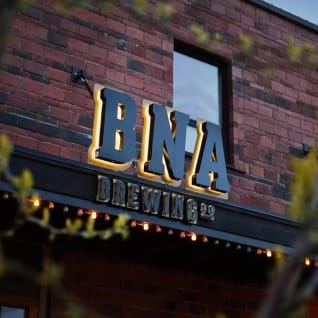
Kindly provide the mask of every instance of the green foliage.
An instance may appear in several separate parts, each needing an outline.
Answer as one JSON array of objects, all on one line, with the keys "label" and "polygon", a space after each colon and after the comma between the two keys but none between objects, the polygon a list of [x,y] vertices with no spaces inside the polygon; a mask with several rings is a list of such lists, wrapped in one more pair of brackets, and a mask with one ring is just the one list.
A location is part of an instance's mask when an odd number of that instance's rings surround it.
[{"label": "green foliage", "polygon": [[127,214],[119,214],[117,218],[114,222],[113,228],[115,233],[121,235],[123,239],[127,239],[129,235],[129,228],[128,221],[130,220],[130,216]]},{"label": "green foliage", "polygon": [[294,172],[294,179],[291,188],[292,198],[289,210],[291,216],[297,220],[306,223],[317,222],[318,218],[318,167],[317,154],[315,150],[311,149],[309,153],[306,157],[302,159],[298,159],[294,158],[292,161],[292,165]]},{"label": "green foliage", "polygon": [[62,280],[63,271],[61,266],[60,266],[51,259],[47,257],[47,258],[44,259],[42,271],[38,274],[37,281],[40,285],[44,286],[57,287],[59,286]]},{"label": "green foliage", "polygon": [[171,4],[163,3],[159,2],[156,6],[155,11],[155,15],[157,19],[162,19],[167,20],[171,19],[174,13],[174,8]]},{"label": "green foliage", "polygon": [[79,7],[87,5],[88,0],[58,0],[60,1],[56,1],[54,4],[55,9],[64,14],[67,14],[70,9],[75,6],[79,6]]},{"label": "green foliage", "polygon": [[253,39],[249,36],[245,34],[241,34],[239,35],[240,47],[240,51],[241,55],[245,56],[249,54],[250,53],[252,48],[254,44],[254,43]]},{"label": "green foliage", "polygon": [[290,62],[294,63],[299,63],[303,61],[306,62],[311,65],[312,64],[317,63],[317,47],[313,44],[307,41],[301,44],[295,44],[295,40],[294,39],[291,35],[287,35],[287,48],[286,46],[288,57]]},{"label": "green foliage", "polygon": [[83,222],[80,218],[76,218],[73,222],[70,218],[67,218],[65,223],[65,227],[68,233],[71,234],[76,232],[80,230],[83,224]]},{"label": "green foliage", "polygon": [[6,273],[7,269],[7,265],[3,251],[2,244],[0,241],[0,276],[4,275]]},{"label": "green foliage", "polygon": [[49,225],[50,217],[50,210],[46,207],[45,206],[42,210],[42,219],[43,223],[47,225],[48,223]]},{"label": "green foliage", "polygon": [[81,306],[74,302],[71,301],[67,303],[66,316],[68,318],[81,318],[85,316],[85,313],[82,307],[83,306]]},{"label": "green foliage", "polygon": [[96,219],[92,217],[89,217],[85,225],[86,230],[83,234],[83,237],[86,238],[94,238],[92,237],[96,236],[96,232],[94,230],[95,223]]},{"label": "green foliage", "polygon": [[308,317],[308,313],[307,306],[304,304],[300,306],[293,310],[288,314],[288,318],[304,318]]},{"label": "green foliage", "polygon": [[17,176],[13,177],[13,184],[14,186],[17,190],[19,192],[22,194],[28,194],[31,192],[34,182],[32,173],[27,169],[23,169],[21,175],[22,176]]},{"label": "green foliage", "polygon": [[146,0],[134,0],[132,4],[132,9],[135,13],[140,14],[144,13],[143,12],[146,8],[148,1]]},{"label": "green foliage", "polygon": [[192,34],[196,36],[196,41],[201,45],[205,45],[209,42],[210,38],[209,33],[207,32],[201,27],[197,25],[191,25],[189,29],[192,33]]},{"label": "green foliage", "polygon": [[0,174],[7,168],[13,148],[12,144],[10,142],[8,137],[4,134],[0,134]]}]

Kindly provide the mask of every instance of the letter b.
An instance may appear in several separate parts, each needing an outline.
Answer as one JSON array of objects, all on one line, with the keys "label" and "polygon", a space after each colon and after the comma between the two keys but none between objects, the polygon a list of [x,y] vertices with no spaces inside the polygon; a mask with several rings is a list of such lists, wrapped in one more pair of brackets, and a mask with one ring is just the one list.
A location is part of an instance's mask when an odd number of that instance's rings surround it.
[{"label": "letter b", "polygon": [[[114,164],[118,163],[119,167],[132,161],[135,153],[136,139],[135,125],[136,121],[136,105],[132,98],[126,94],[105,88],[101,91],[101,95],[100,97],[103,102],[101,118],[99,145],[99,150],[96,156],[101,159],[112,163],[112,168],[114,168]],[[124,165],[124,169],[128,166]]]}]

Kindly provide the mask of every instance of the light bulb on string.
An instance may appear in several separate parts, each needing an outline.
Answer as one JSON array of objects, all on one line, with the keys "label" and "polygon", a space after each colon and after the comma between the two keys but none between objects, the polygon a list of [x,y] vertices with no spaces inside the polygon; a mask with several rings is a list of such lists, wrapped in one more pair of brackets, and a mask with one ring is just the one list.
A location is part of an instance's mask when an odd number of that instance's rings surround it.
[{"label": "light bulb on string", "polygon": [[54,209],[55,205],[54,207],[54,202],[50,201],[48,205],[49,210],[50,209]]},{"label": "light bulb on string", "polygon": [[69,212],[69,210],[68,206],[64,206],[63,211],[65,213]]},{"label": "light bulb on string", "polygon": [[305,264],[306,266],[310,266],[311,263],[309,258],[307,256],[305,259]]},{"label": "light bulb on string", "polygon": [[3,195],[3,199],[7,200],[8,198],[9,200],[9,194],[8,193],[4,193]]},{"label": "light bulb on string", "polygon": [[149,225],[146,221],[143,225],[143,229],[144,231],[148,231],[149,229]]},{"label": "light bulb on string", "polygon": [[130,224],[131,228],[135,228],[137,226],[137,222],[134,220],[132,220]]},{"label": "light bulb on string", "polygon": [[186,237],[186,235],[184,231],[180,232],[180,238],[182,238],[182,239]]},{"label": "light bulb on string", "polygon": [[78,217],[79,216],[83,216],[84,212],[83,209],[79,208],[77,212]]},{"label": "light bulb on string", "polygon": [[168,230],[168,235],[171,235],[169,236],[173,235],[173,230],[171,229]]},{"label": "light bulb on string", "polygon": [[158,225],[156,225],[156,232],[159,233],[162,231],[161,227]]},{"label": "light bulb on string", "polygon": [[196,233],[192,233],[191,235],[191,239],[192,241],[196,241],[197,240],[197,236]]},{"label": "light bulb on string", "polygon": [[268,258],[272,257],[272,251],[268,249],[267,248],[266,255]]},{"label": "light bulb on string", "polygon": [[33,206],[36,207],[36,208],[40,206],[40,200],[38,198],[34,198],[33,201]]},{"label": "light bulb on string", "polygon": [[202,238],[203,242],[204,243],[208,243],[208,237],[207,236],[203,236],[203,240]]},{"label": "light bulb on string", "polygon": [[106,221],[109,221],[110,220],[110,216],[107,212],[104,217],[105,222]]},{"label": "light bulb on string", "polygon": [[96,211],[92,211],[91,216],[92,219],[96,219],[97,217],[97,212]]}]

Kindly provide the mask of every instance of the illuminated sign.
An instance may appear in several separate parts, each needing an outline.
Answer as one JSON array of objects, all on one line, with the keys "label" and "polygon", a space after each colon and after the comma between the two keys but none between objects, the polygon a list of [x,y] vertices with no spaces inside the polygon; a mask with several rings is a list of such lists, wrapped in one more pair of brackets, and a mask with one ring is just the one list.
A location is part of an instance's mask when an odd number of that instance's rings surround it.
[{"label": "illuminated sign", "polygon": [[184,193],[178,193],[167,189],[163,189],[149,185],[141,184],[108,176],[98,175],[98,184],[97,201],[115,206],[137,211],[156,216],[173,219],[196,225],[200,219],[203,220],[215,221],[215,206],[209,203],[206,198],[195,198]]},{"label": "illuminated sign", "polygon": [[[185,147],[186,129],[189,122],[189,115],[151,102],[147,102],[142,106],[143,126],[141,145],[141,153],[137,166],[138,175],[144,178],[163,181],[172,185],[178,185],[185,176],[185,185],[188,189],[218,195],[226,194],[229,190],[229,183],[227,177],[220,126],[204,121],[198,121],[197,128],[197,139],[190,167],[185,175],[184,171],[185,157]],[[137,108],[133,99],[128,95],[96,84],[94,90],[95,111],[92,143],[89,148],[88,158],[91,163],[114,170],[124,170],[129,168],[135,157],[137,144],[136,131]]]}]

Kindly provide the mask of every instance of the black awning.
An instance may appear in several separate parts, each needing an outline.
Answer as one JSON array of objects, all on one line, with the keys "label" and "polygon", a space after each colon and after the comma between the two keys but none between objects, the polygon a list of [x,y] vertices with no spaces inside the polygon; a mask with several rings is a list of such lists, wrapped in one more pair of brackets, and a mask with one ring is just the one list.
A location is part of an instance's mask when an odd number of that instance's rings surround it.
[{"label": "black awning", "polygon": [[[27,168],[32,171],[35,181],[35,188],[43,200],[45,200],[89,210],[94,210],[100,213],[107,213],[111,215],[117,215],[124,212],[129,214],[134,220],[147,222],[173,229],[195,233],[213,238],[265,249],[272,249],[279,246],[287,253],[291,251],[295,240],[300,234],[302,226],[294,221],[286,217],[262,210],[244,206],[198,193],[191,192],[161,183],[154,182],[131,175],[107,170],[97,167],[51,156],[17,147],[10,161],[10,166],[13,173],[20,173],[23,168]],[[180,219],[161,216],[160,213],[146,213],[140,209],[134,209],[109,202],[100,202],[96,200],[98,189],[98,176],[104,177],[111,181],[122,182],[123,185],[131,184],[156,191],[168,193],[210,206],[214,209],[212,219],[199,218],[195,225]],[[11,191],[10,187],[3,179],[0,183],[0,191]]]}]

